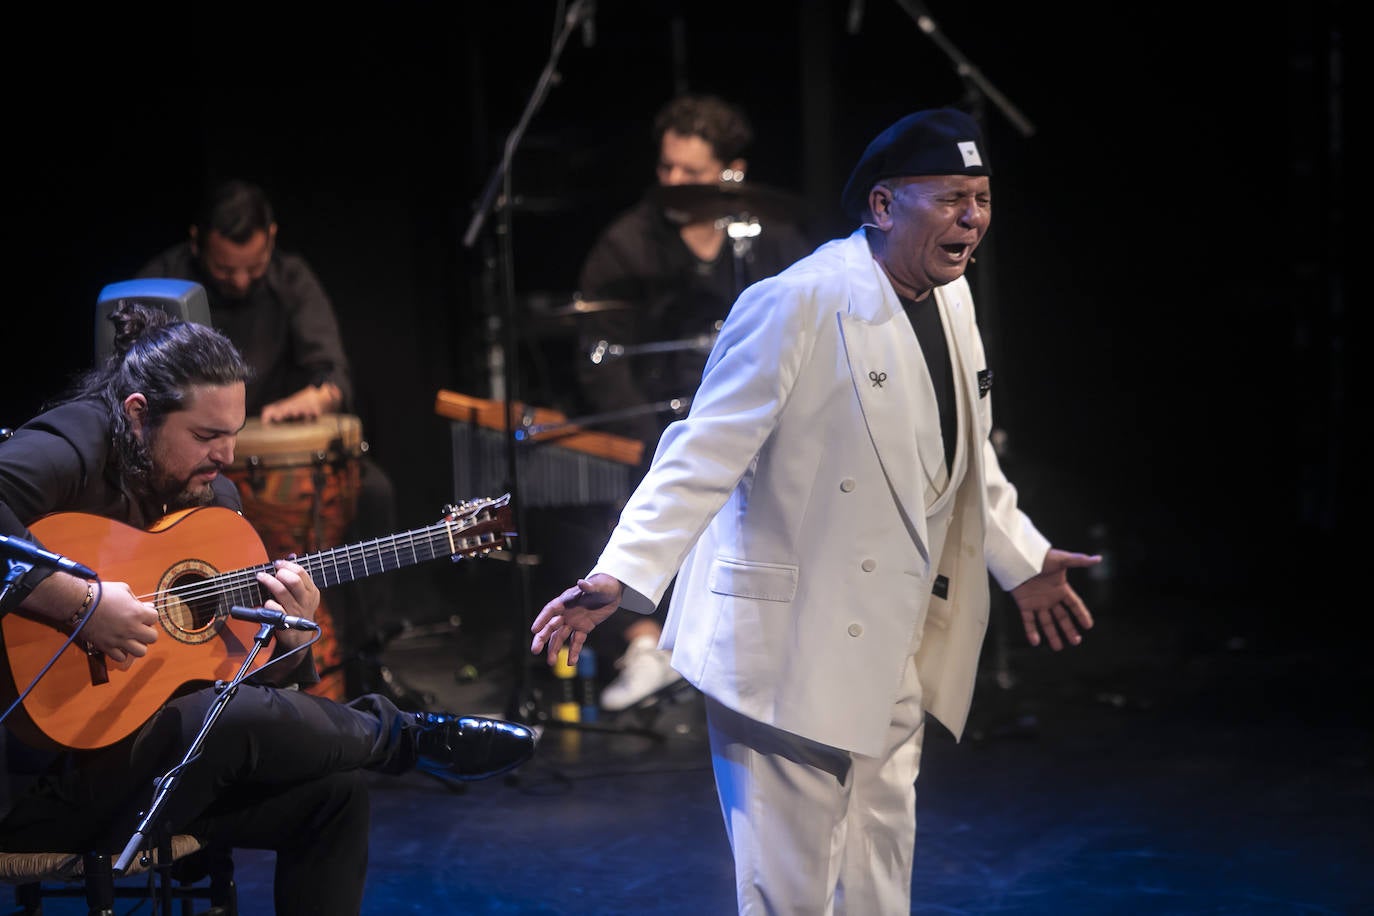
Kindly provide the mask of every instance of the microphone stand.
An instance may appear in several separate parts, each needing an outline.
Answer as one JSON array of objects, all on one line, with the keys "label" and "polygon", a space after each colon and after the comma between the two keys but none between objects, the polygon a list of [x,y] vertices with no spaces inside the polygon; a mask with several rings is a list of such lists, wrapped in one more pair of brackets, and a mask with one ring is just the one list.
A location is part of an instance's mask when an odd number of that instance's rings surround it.
[{"label": "microphone stand", "polygon": [[[549,58],[519,120],[506,139],[502,156],[488,180],[463,239],[465,248],[472,248],[489,213],[500,204],[498,229],[502,311],[503,316],[501,364],[503,392],[493,392],[493,399],[506,403],[504,413],[507,473],[517,531],[528,531],[515,444],[512,407],[519,399],[518,337],[516,327],[511,221],[512,190],[510,177],[511,163],[531,121],[558,80],[557,66],[571,33],[591,20],[595,0],[575,0],[565,15],[562,26],[554,39]],[[529,662],[526,645],[518,629],[513,639],[512,658],[516,671],[516,685],[506,712],[507,718],[520,721],[525,704],[522,697],[529,692]],[[516,555],[516,600],[525,612],[525,623],[533,622],[528,612],[533,603],[528,566],[538,561],[535,554]]]},{"label": "microphone stand", "polygon": [[[917,26],[950,60],[956,73],[965,84],[965,101],[975,122],[985,126],[985,102],[990,99],[1022,136],[1028,138],[1034,135],[1036,128],[941,31],[924,4],[916,0],[897,0],[898,5],[911,16]],[[991,365],[1000,356],[994,251],[990,236],[984,238],[977,251],[979,281],[977,295],[985,348]],[[999,687],[1010,690],[1017,680],[1009,665],[1008,613],[994,613],[992,622],[994,679]],[[993,602],[1006,602],[1005,595],[994,589],[992,594]],[[995,440],[1005,440],[1004,430],[992,430]],[[988,133],[985,127],[983,133],[986,146]]]},{"label": "microphone stand", "polygon": [[709,354],[716,338],[713,334],[667,341],[638,344],[615,344],[600,339],[593,348],[589,357],[590,361],[598,365],[608,358],[612,359],[635,355],[674,352],[686,350]]},{"label": "microphone stand", "polygon": [[7,559],[8,569],[3,582],[3,588],[0,588],[0,617],[12,610],[11,604],[17,605],[22,596],[16,587],[17,581],[33,568],[30,564],[14,559]]},{"label": "microphone stand", "polygon": [[275,628],[273,624],[264,622],[260,626],[253,643],[237,674],[219,693],[205,716],[200,729],[180,763],[158,780],[157,792],[151,805],[113,867],[115,876],[126,875],[135,855],[155,829],[170,796],[180,783],[180,773],[199,753],[206,738],[226,706],[237,692],[240,685],[251,670],[252,662],[273,634]]},{"label": "microphone stand", "polygon": [[1035,126],[999,91],[986,78],[942,33],[924,5],[917,0],[897,0],[899,6],[911,16],[919,29],[931,39],[952,61],[960,78],[972,84],[972,88],[982,96],[992,100],[1023,136],[1029,137],[1035,133]]}]

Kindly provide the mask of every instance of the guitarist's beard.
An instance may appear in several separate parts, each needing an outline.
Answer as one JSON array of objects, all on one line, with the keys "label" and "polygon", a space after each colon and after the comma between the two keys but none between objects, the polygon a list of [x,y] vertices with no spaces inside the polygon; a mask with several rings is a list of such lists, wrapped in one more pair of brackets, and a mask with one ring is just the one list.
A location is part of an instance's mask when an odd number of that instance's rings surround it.
[{"label": "guitarist's beard", "polygon": [[168,477],[159,482],[159,491],[164,494],[163,499],[167,513],[183,509],[209,505],[215,500],[215,494],[211,484],[191,484],[185,481],[178,481]]},{"label": "guitarist's beard", "polygon": [[179,479],[156,468],[150,446],[130,431],[118,438],[117,450],[122,476],[129,490],[143,504],[154,509],[153,515],[166,514],[177,510],[208,505],[214,501],[215,493],[210,483],[194,484],[193,477],[211,468],[199,468],[187,479]]}]

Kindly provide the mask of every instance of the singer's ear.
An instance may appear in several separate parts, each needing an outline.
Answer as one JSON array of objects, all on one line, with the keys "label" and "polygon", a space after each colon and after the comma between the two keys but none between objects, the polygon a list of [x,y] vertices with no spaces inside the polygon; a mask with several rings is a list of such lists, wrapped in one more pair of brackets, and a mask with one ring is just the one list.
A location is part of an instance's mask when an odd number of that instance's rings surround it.
[{"label": "singer's ear", "polygon": [[139,392],[135,392],[126,397],[122,404],[123,410],[129,422],[131,431],[142,440],[148,414],[148,405],[146,396]]},{"label": "singer's ear", "polygon": [[871,224],[883,231],[890,229],[892,224],[891,207],[894,196],[893,189],[883,184],[875,184],[870,190],[867,200],[872,220]]}]

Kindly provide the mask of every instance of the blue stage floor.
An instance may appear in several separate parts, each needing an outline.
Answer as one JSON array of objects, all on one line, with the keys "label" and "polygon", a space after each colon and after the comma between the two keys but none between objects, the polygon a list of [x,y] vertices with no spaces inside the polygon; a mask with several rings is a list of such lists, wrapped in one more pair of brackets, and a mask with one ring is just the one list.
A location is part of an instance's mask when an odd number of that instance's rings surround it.
[{"label": "blue stage floor", "polygon": [[[1113,601],[1082,648],[1056,656],[991,636],[969,733],[958,745],[938,725],[929,731],[919,790],[914,914],[1353,914],[1374,912],[1374,773],[1371,766],[1369,670],[1352,638],[1318,645],[1262,624],[1246,608],[1140,596]],[[544,729],[537,757],[514,775],[451,789],[425,776],[374,777],[374,831],[364,914],[375,916],[406,914],[673,914],[707,916],[734,912],[730,858],[713,790],[698,697],[688,691],[673,704],[629,717],[654,735]],[[499,713],[512,694],[515,669],[490,647],[476,654],[499,659],[494,671],[462,684],[455,675],[475,657],[473,647],[456,629],[395,639],[384,659],[409,685],[462,712]],[[234,858],[242,913],[269,914],[271,854],[240,850]],[[538,688],[545,671],[518,674]],[[82,912],[53,905],[50,914]]]}]

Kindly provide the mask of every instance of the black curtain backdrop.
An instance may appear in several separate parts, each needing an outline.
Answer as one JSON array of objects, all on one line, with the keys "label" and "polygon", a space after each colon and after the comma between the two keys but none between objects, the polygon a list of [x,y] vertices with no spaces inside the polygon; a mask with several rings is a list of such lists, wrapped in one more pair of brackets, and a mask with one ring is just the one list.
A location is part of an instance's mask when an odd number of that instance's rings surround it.
[{"label": "black curtain backdrop", "polygon": [[[548,60],[564,4],[519,0],[506,4],[380,3],[309,23],[251,7],[231,22],[195,9],[162,19],[49,20],[11,34],[24,53],[5,57],[11,215],[0,426],[22,422],[91,360],[94,304],[103,285],[130,277],[149,255],[183,238],[199,188],[208,177],[245,175],[266,185],[278,207],[282,245],[308,256],[335,301],[355,370],[364,427],[375,456],[397,480],[402,524],[429,524],[453,494],[447,422],[432,411],[439,388],[488,395],[487,339],[507,268],[522,309],[571,300],[578,265],[596,231],[652,181],[651,116],[675,90],[714,91],[741,103],[756,123],[750,178],[806,197],[815,242],[850,231],[834,204],[851,164],[874,133],[915,108],[968,104],[971,85],[899,2],[825,0],[719,5],[600,0],[593,25],[568,39],[553,86],[512,162],[511,263],[501,259],[493,213],[473,247],[462,244],[476,203]],[[1171,590],[1272,589],[1276,573],[1293,580],[1344,535],[1346,480],[1342,168],[1339,4],[1314,2],[1270,13],[1051,4],[927,3],[938,29],[1037,129],[1026,137],[986,98],[981,107],[995,174],[991,247],[971,273],[996,374],[996,417],[1008,436],[1007,465],[1032,515],[1062,547],[1111,549],[1115,575]],[[529,386],[575,356],[556,334],[519,325]]]}]

